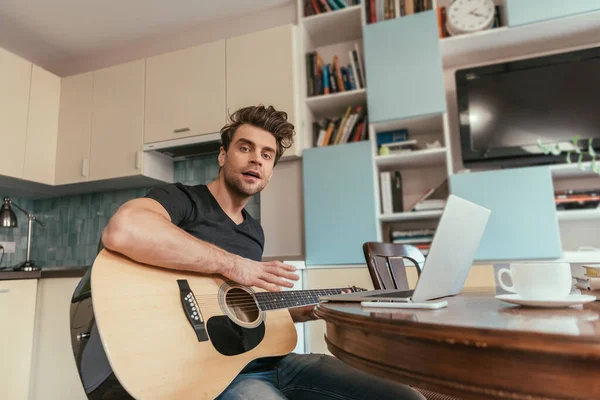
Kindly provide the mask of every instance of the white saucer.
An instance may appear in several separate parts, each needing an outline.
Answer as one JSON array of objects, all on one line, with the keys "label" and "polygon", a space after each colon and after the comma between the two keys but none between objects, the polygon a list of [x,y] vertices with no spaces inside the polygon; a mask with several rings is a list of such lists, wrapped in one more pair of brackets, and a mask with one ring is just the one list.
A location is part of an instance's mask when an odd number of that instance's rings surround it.
[{"label": "white saucer", "polygon": [[523,299],[517,294],[504,294],[495,296],[496,299],[510,303],[515,304],[532,307],[539,307],[550,308],[565,307],[587,303],[595,301],[596,297],[591,295],[571,294],[564,299],[556,300],[527,300]]}]

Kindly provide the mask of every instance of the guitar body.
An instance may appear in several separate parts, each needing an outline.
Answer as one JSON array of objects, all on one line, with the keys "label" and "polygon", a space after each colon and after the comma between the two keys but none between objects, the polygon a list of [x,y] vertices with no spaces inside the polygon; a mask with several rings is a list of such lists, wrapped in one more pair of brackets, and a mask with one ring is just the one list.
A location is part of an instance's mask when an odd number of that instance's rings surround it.
[{"label": "guitar body", "polygon": [[289,354],[295,348],[297,340],[296,329],[287,308],[262,311],[253,296],[261,291],[226,282],[222,277],[182,272],[140,264],[117,253],[104,249],[98,255],[91,270],[91,286],[93,309],[97,329],[106,357],[115,376],[128,393],[136,399],[213,399],[221,393],[248,363],[259,358]]}]

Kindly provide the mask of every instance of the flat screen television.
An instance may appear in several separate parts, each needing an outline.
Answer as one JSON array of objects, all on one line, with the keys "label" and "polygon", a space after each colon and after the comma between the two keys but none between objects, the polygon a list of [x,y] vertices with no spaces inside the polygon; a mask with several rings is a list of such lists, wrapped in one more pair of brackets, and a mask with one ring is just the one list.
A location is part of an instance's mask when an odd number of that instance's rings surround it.
[{"label": "flat screen television", "polygon": [[586,149],[592,137],[592,147],[600,150],[600,47],[570,52],[457,70],[455,76],[462,157],[465,168],[494,164],[505,167],[566,162],[565,152],[558,156],[545,155],[538,145],[538,138],[545,144],[560,144],[563,149],[572,148],[572,137],[579,135],[578,147]]}]

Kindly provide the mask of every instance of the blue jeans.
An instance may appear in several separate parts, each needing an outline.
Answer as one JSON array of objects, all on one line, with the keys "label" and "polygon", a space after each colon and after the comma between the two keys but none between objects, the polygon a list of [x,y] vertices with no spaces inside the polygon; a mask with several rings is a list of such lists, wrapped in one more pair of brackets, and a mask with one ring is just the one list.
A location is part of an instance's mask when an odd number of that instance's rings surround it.
[{"label": "blue jeans", "polygon": [[279,400],[283,399],[296,400],[302,399],[319,400],[340,400],[344,399],[355,400],[363,399],[384,400],[388,399],[401,400],[426,400],[422,395],[410,387],[377,377],[358,370],[328,355],[317,354],[301,355],[292,353],[284,357],[269,368],[246,371],[248,367],[240,373],[217,399],[222,400]]}]

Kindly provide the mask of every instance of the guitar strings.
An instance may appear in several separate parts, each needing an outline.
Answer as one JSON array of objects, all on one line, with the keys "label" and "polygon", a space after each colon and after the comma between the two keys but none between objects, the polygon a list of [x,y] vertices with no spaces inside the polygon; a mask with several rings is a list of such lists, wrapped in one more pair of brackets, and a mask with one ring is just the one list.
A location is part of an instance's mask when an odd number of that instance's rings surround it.
[{"label": "guitar strings", "polygon": [[[302,296],[306,294],[315,295],[321,295],[338,294],[347,288],[342,288],[340,289],[330,289],[314,290],[317,291],[324,291],[327,293],[311,293],[304,291],[291,291],[269,292],[257,292],[251,294],[247,292],[243,293],[229,293],[225,296],[228,298],[233,297],[253,297],[257,295],[268,294],[275,295],[279,293],[286,297],[297,295]],[[217,293],[213,294],[203,295],[194,295],[195,298],[211,298],[217,295]]]}]

